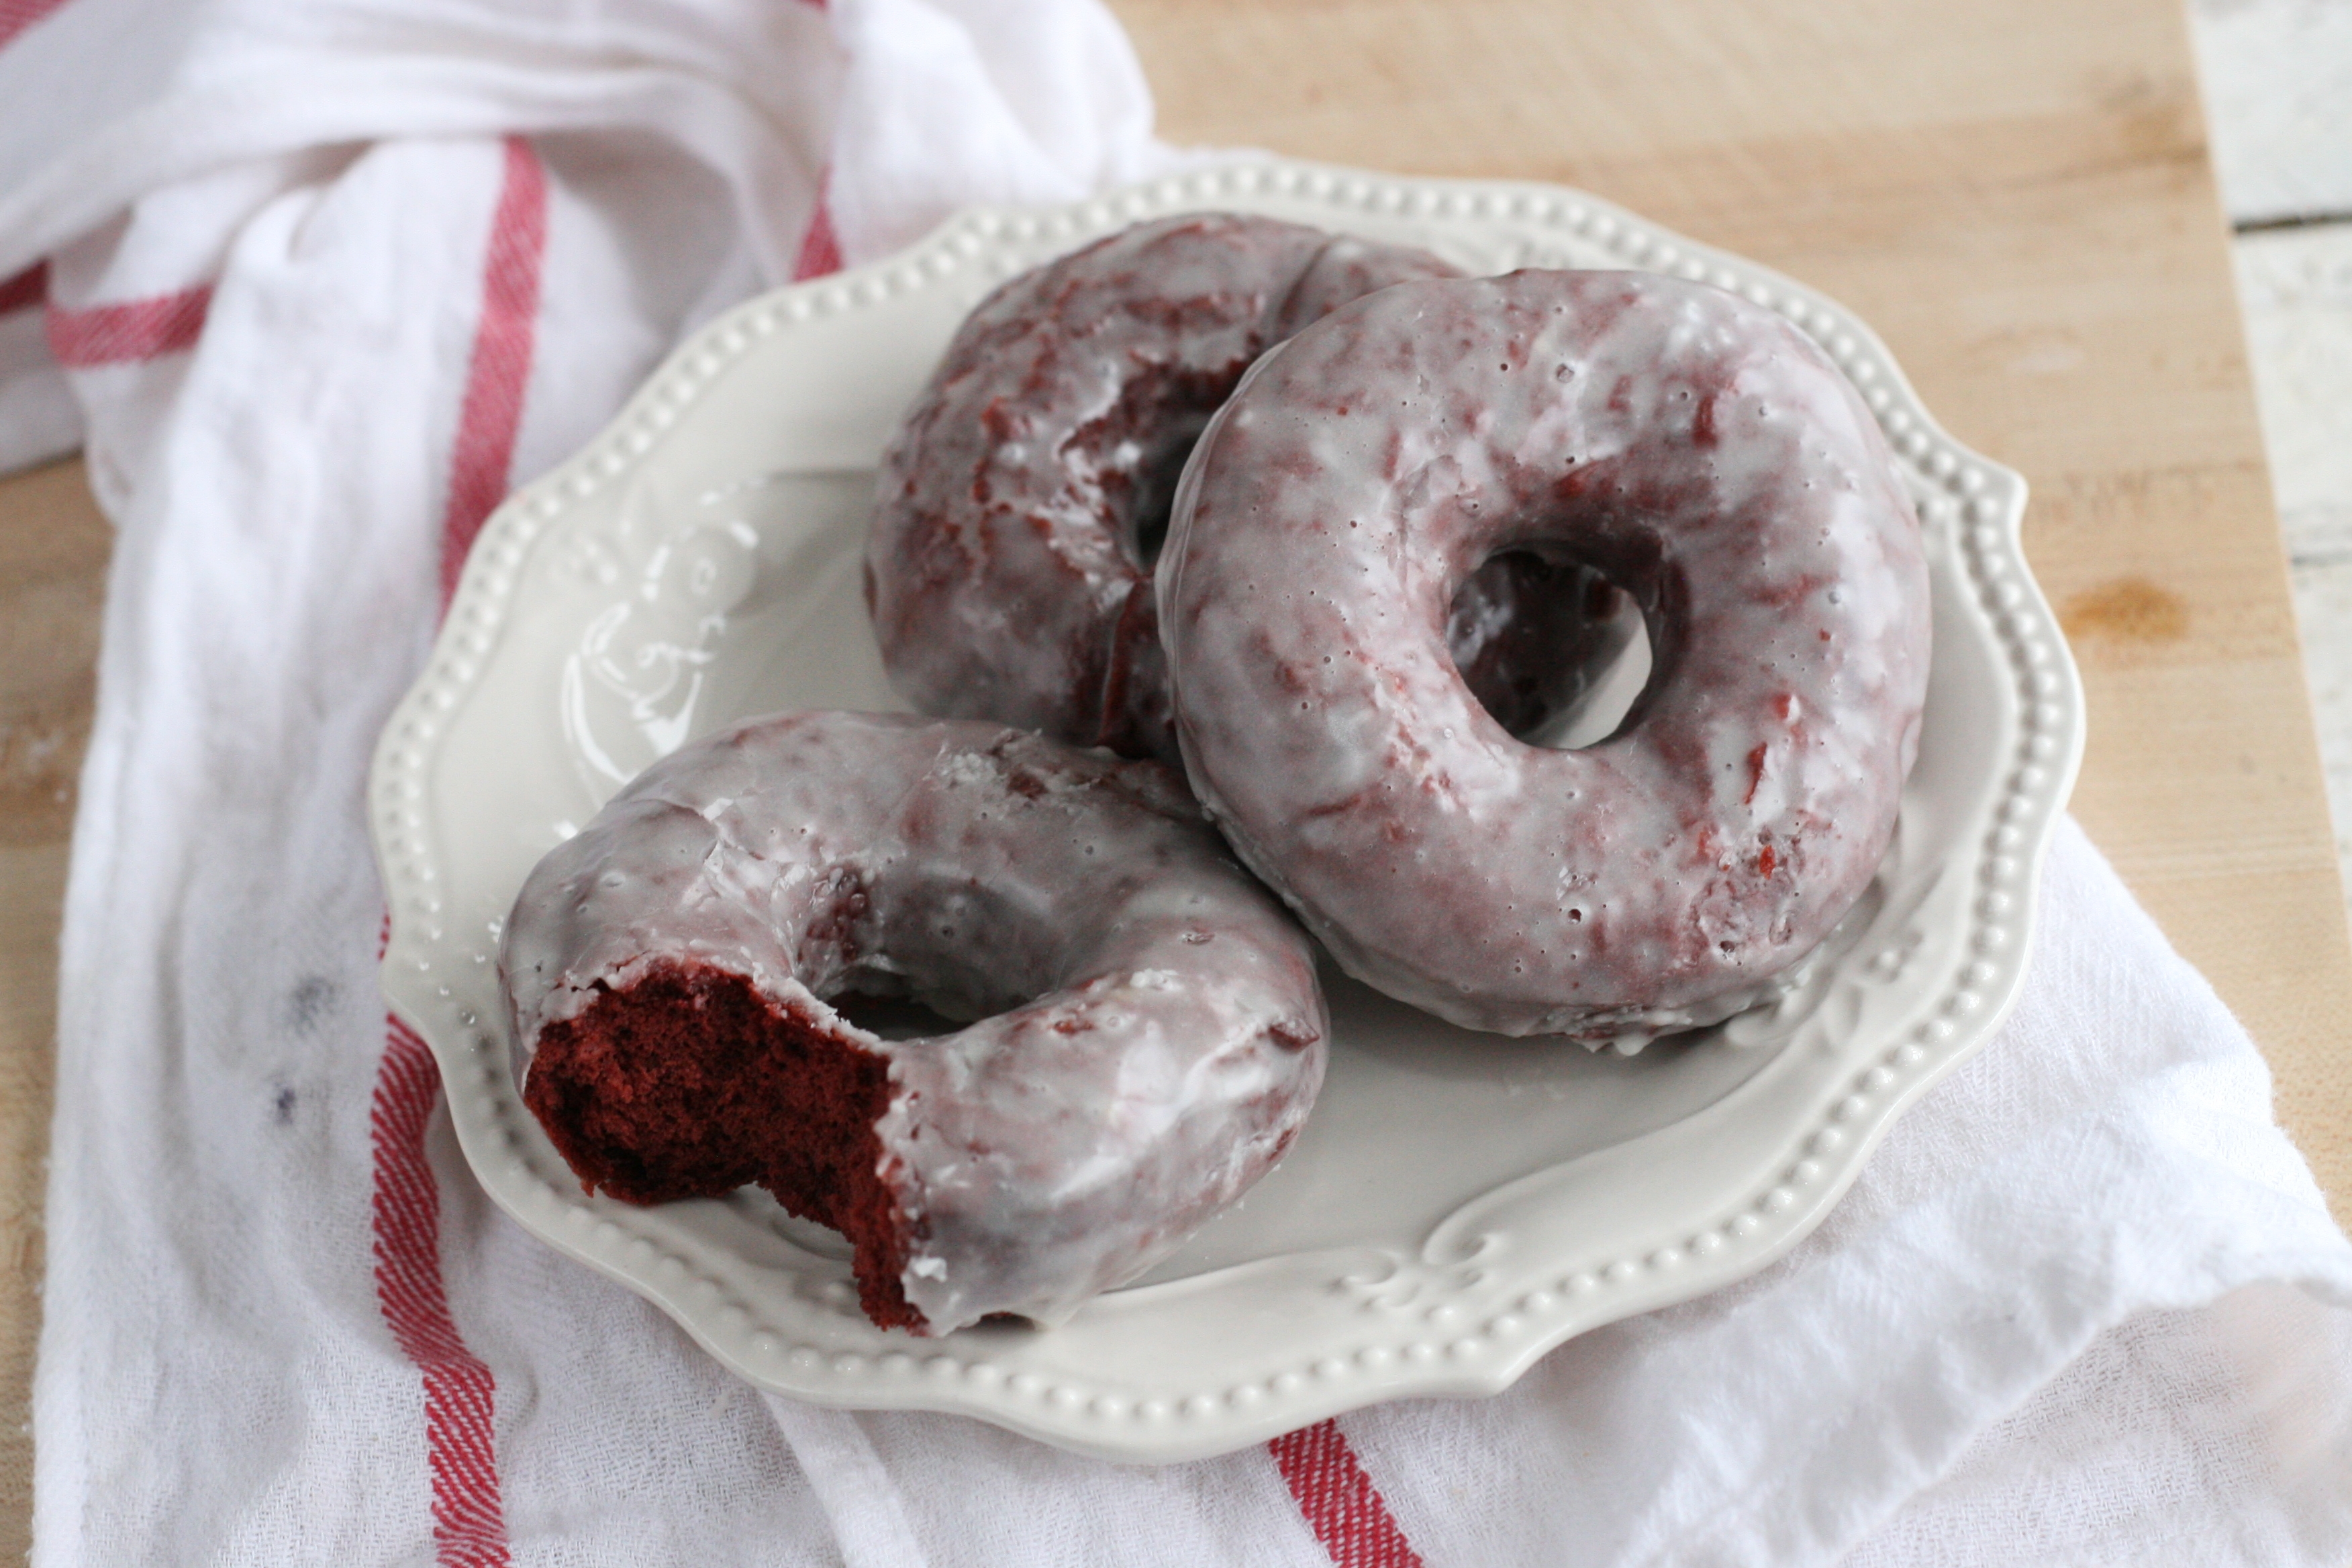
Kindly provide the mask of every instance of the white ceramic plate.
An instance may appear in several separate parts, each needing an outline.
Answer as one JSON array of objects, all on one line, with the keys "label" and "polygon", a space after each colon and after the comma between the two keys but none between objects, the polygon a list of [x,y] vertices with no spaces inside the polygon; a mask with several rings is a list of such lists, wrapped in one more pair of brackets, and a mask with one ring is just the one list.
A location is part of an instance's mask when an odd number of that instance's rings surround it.
[{"label": "white ceramic plate", "polygon": [[[895,258],[747,303],[695,335],[587,449],[506,503],[483,531],[426,671],[391,721],[374,759],[370,813],[394,912],[384,989],[438,1056],[460,1144],[486,1190],[529,1230],[656,1301],[719,1359],[759,1385],[827,1405],[961,1411],[1076,1451],[1126,1460],[1173,1460],[1232,1449],[1350,1408],[1401,1395],[1493,1394],[1571,1334],[1716,1288],[1760,1268],[1815,1226],[1899,1111],[1991,1035],[2021,985],[2040,858],[2082,752],[2080,682],[2017,544],[2024,484],[1937,430],[1874,335],[1833,303],[1746,261],[1696,246],[1584,195],[1545,185],[1412,179],[1271,161],[1205,170],[1052,212],[970,211]],[[1929,540],[1937,640],[1923,742],[1895,845],[1876,883],[1803,988],[1776,1008],[1630,1058],[1462,1033],[1334,977],[1333,1061],[1322,1103],[1283,1167],[1140,1283],[1100,1298],[1055,1331],[989,1324],[934,1342],[874,1329],[857,1310],[843,1246],[755,1193],[644,1210],[583,1195],[513,1090],[493,956],[501,919],[531,865],[640,768],[695,735],[746,714],[792,707],[896,708],[865,620],[858,571],[872,468],[887,434],[967,310],[1005,276],[1140,217],[1203,207],[1249,211],[1429,247],[1477,273],[1527,266],[1644,268],[1717,283],[1786,314],[1855,380],[1903,461]]]}]

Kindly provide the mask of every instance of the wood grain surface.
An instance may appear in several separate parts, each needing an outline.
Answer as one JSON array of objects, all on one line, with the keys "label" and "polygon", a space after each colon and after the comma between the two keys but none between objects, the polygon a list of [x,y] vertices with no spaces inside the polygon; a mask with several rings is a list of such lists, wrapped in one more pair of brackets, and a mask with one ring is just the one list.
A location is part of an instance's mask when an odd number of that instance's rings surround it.
[{"label": "wood grain surface", "polygon": [[19,1562],[29,1546],[31,1459],[29,1387],[40,1311],[41,1219],[54,1058],[57,933],[65,879],[75,780],[89,732],[104,574],[111,538],[76,460],[0,479],[0,1561]]},{"label": "wood grain surface", "polygon": [[[2283,563],[2184,28],[2174,0],[1871,0],[1608,6],[1591,0],[1115,0],[1158,93],[1164,136],[1409,172],[1542,178],[1580,185],[1829,290],[1876,325],[1943,424],[2032,481],[2027,551],[2066,623],[2089,686],[2091,745],[2074,809],[2164,928],[2246,1022],[2277,1072],[2280,1110],[2346,1218],[2352,1212],[2352,1057],[2337,1045],[2352,1009],[2352,964]],[[75,464],[0,481],[0,1558],[23,1549],[30,1440],[21,1431],[37,1309],[39,1201],[54,1024],[54,942],[74,773],[87,726],[106,538]]]}]

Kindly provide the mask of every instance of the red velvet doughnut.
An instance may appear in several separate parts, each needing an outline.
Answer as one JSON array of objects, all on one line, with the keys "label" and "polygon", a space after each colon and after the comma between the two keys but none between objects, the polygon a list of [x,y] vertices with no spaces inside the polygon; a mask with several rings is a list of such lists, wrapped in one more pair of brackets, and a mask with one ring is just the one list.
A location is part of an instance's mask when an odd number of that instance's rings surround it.
[{"label": "red velvet doughnut", "polygon": [[[1051,1322],[1149,1267],[1271,1168],[1304,1120],[1323,1076],[1326,1017],[1307,937],[1227,854],[1173,775],[1156,763],[1124,763],[993,725],[817,712],[756,721],[704,739],[654,765],[536,868],[513,908],[500,953],[522,1096],[585,1185],[638,1203],[722,1194],[751,1182],[852,1240],[865,1310],[878,1323],[938,1334],[1000,1311]],[[909,994],[969,1027],[887,1040],[836,1011],[829,998]]]},{"label": "red velvet doughnut", "polygon": [[[1339,310],[1263,360],[1203,436],[1185,477],[1157,587],[1179,731],[1192,785],[1244,860],[1288,900],[1351,974],[1473,1028],[1633,1043],[1720,1018],[1772,991],[1864,890],[1888,842],[1916,745],[1929,652],[1927,574],[1916,523],[1891,457],[1859,396],[1810,341],[1770,312],[1715,289],[1643,274],[1523,272],[1498,279],[1404,283]],[[1469,691],[1444,642],[1448,608],[1466,577],[1506,552],[1594,567],[1637,598],[1653,644],[1654,674],[1616,734],[1579,752],[1549,751],[1517,742]]]},{"label": "red velvet doughnut", "polygon": [[997,719],[1068,742],[1176,763],[1150,578],[1177,476],[1195,437],[1250,364],[1264,350],[1348,300],[1402,279],[1454,275],[1437,258],[1263,218],[1213,213],[1143,223],[1013,279],[974,309],[904,420],[882,463],[864,580],[874,627],[893,684],[916,709],[947,716]]}]

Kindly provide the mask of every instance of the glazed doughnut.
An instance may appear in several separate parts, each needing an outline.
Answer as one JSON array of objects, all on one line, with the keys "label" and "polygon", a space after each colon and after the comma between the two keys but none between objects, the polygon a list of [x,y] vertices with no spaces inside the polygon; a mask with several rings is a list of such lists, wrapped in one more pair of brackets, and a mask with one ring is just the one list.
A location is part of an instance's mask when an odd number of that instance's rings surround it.
[{"label": "glazed doughnut", "polygon": [[[509,917],[500,952],[522,1096],[585,1187],[640,1204],[725,1194],[751,1182],[851,1239],[862,1305],[874,1322],[936,1335],[1000,1312],[1051,1323],[1149,1267],[1272,1167],[1301,1124],[1323,1077],[1327,1022],[1309,942],[1275,900],[1232,859],[1171,773],[983,723],[814,712],[750,721],[697,742],[646,771],[533,870]],[[925,1037],[884,1039],[828,1005],[848,994],[911,997],[969,1026]]]},{"label": "glazed doughnut", "polygon": [[873,624],[893,685],[918,710],[948,716],[994,719],[1066,740],[1176,763],[1150,575],[1177,476],[1194,438],[1252,362],[1270,345],[1349,300],[1402,279],[1454,275],[1435,257],[1249,216],[1192,215],[1139,225],[1009,281],[971,312],[904,420],[881,464],[864,581]]},{"label": "glazed doughnut", "polygon": [[[1851,386],[1808,340],[1772,313],[1721,290],[1642,273],[1521,272],[1499,279],[1405,283],[1341,309],[1262,361],[1203,436],[1185,476],[1157,587],[1182,751],[1192,787],[1244,860],[1285,895],[1349,973],[1467,1027],[1620,1044],[1715,1021],[1772,992],[1865,889],[1888,842],[1917,742],[1929,655],[1927,574],[1916,518],[1878,429]],[[1505,552],[1593,567],[1636,598],[1648,631],[1654,671],[1617,731],[1585,750],[1551,751],[1517,742],[1467,689],[1443,637],[1450,603],[1467,576]]]}]

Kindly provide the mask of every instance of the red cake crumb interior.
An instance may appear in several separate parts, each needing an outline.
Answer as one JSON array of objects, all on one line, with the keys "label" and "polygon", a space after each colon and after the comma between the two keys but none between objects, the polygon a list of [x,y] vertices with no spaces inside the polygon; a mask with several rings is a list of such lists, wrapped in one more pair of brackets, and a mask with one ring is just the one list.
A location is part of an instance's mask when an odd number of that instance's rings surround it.
[{"label": "red cake crumb interior", "polygon": [[658,969],[621,991],[603,991],[583,1013],[544,1028],[526,1082],[525,1100],[587,1189],[640,1204],[723,1194],[756,1182],[795,1215],[831,1226],[852,1241],[862,1306],[877,1324],[921,1330],[925,1321],[899,1288],[910,1242],[878,1170],[883,1152],[873,1127],[890,1100],[887,1062],[849,1037],[772,1008],[742,977],[705,966]]}]

